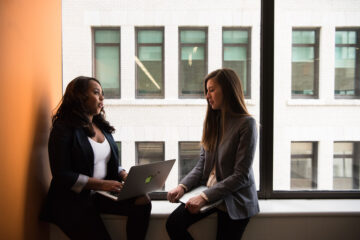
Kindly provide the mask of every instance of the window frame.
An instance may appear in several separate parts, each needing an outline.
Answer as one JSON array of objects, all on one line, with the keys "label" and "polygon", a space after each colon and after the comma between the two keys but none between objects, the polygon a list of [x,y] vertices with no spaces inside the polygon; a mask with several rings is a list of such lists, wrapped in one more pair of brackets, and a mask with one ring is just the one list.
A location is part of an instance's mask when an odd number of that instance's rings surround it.
[{"label": "window frame", "polygon": [[[222,64],[223,68],[225,63],[224,58],[224,49],[226,46],[235,47],[246,47],[247,58],[246,61],[247,64],[246,69],[247,73],[246,78],[246,95],[244,95],[245,99],[251,99],[251,39],[252,41],[251,35],[252,31],[251,27],[239,26],[235,26],[233,27],[222,27]],[[224,31],[247,31],[248,35],[248,43],[225,44],[223,39]]]},{"label": "window frame", "polygon": [[360,199],[360,191],[304,191],[281,191],[273,189],[273,167],[274,125],[274,58],[275,54],[274,49],[274,25],[275,27],[274,14],[275,10],[274,5],[275,0],[261,0],[261,16],[260,39],[260,120],[259,137],[260,177],[260,188],[258,192],[258,197],[261,199]]},{"label": "window frame", "polygon": [[[164,54],[165,48],[164,49],[165,41],[165,34],[164,27],[161,26],[157,27],[146,27],[138,26],[140,27],[135,27],[135,56],[138,57],[139,49],[139,47],[144,46],[160,46],[162,50],[162,62],[161,60],[162,68],[162,74],[163,78],[161,79],[162,87],[160,93],[161,94],[149,94],[143,95],[138,93],[138,71],[137,73],[138,67],[135,61],[135,98],[138,99],[164,99],[165,97],[165,63],[164,59],[165,53]],[[138,41],[138,33],[141,31],[161,31],[162,33],[162,42],[161,44],[157,43],[143,43],[139,44]]]},{"label": "window frame", "polygon": [[163,150],[163,157],[162,161],[165,161],[165,142],[163,141],[136,141],[135,144],[135,164],[137,165],[141,164],[139,162],[139,153],[138,148],[139,144],[144,143],[161,143]]},{"label": "window frame", "polygon": [[200,158],[201,145],[200,141],[178,141],[178,183],[179,183],[181,179],[180,180],[181,172],[180,164],[181,160],[181,156],[180,151],[181,153],[181,149],[180,147],[182,143],[198,144],[200,145],[200,149],[198,153],[199,160]]},{"label": "window frame", "polygon": [[[294,99],[319,99],[319,64],[320,58],[319,60],[320,44],[320,27],[310,27],[312,28],[304,27],[292,27],[292,35],[294,31],[314,31],[315,33],[315,43],[313,44],[294,44],[292,41],[291,47],[292,45],[291,49],[292,51],[294,47],[314,47],[314,80],[313,78],[314,84],[314,91],[313,95],[299,94],[294,94],[292,93],[293,89],[292,88],[293,86],[292,81],[293,83],[292,74],[291,77],[291,98]],[[293,71],[293,70],[292,66],[291,69],[291,75]],[[292,60],[291,58],[291,67],[292,65]]]},{"label": "window frame", "polygon": [[[352,160],[352,172],[353,176],[360,176],[359,175],[360,168],[359,170],[360,162],[360,141],[334,141],[334,145],[336,143],[351,143],[353,146],[353,151],[351,155],[349,154],[333,154],[333,159],[338,158],[351,158]],[[359,181],[356,181],[355,177],[353,177],[352,180],[352,186],[353,190],[358,191],[359,191],[359,185],[360,185]],[[350,190],[344,190],[347,191],[352,191]]]},{"label": "window frame", "polygon": [[[291,154],[290,162],[294,158],[298,158],[302,159],[311,158],[311,166],[312,168],[311,181],[312,179],[311,184],[312,189],[308,189],[311,191],[316,191],[317,187],[318,180],[317,173],[318,167],[317,169],[318,163],[318,142],[310,141],[291,141],[291,145],[293,143],[311,143],[312,145],[312,153],[310,154]],[[289,191],[295,191],[290,189]],[[291,177],[290,180],[291,182]]]},{"label": "window frame", "polygon": [[[92,73],[93,77],[97,79],[97,72],[95,60],[96,58],[96,47],[99,46],[114,46],[119,47],[119,77],[118,81],[119,83],[118,96],[117,94],[107,93],[104,98],[111,99],[121,99],[121,48],[121,27],[107,27],[93,26],[92,28],[91,26],[92,42]],[[118,44],[112,43],[96,43],[95,40],[95,32],[98,30],[118,30],[119,32],[120,39]]]},{"label": "window frame", "polygon": [[[336,44],[336,41],[334,50],[338,47],[355,47],[356,51],[355,68],[355,77],[354,81],[355,87],[355,95],[351,96],[347,95],[335,94],[335,89],[334,90],[334,95],[335,99],[360,99],[360,49],[360,26],[358,27],[347,27],[349,28],[343,27],[336,27],[335,30],[335,35],[337,31],[355,31],[357,35],[357,42],[354,44]],[[336,80],[334,75],[334,88],[335,88]],[[336,67],[334,65],[334,73],[335,71]]]},{"label": "window frame", "polygon": [[189,31],[194,30],[196,31],[201,30],[205,32],[205,43],[201,44],[199,43],[195,45],[200,45],[204,46],[204,62],[206,63],[206,67],[205,72],[207,75],[208,71],[208,27],[206,26],[198,26],[194,27],[186,26],[179,26],[178,29],[178,98],[181,99],[200,99],[205,98],[203,93],[199,94],[182,94],[182,90],[183,82],[182,84],[180,78],[181,70],[180,72],[181,54],[181,50],[183,46],[192,46],[195,44],[191,43],[181,43],[181,31]]}]

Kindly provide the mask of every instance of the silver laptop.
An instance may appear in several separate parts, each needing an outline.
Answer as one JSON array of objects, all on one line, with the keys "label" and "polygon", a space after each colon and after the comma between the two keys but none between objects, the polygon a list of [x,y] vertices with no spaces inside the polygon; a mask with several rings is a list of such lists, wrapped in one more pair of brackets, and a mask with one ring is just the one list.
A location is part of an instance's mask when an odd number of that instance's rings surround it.
[{"label": "silver laptop", "polygon": [[162,189],[169,174],[175,162],[175,159],[171,159],[171,160],[134,166],[130,168],[127,179],[124,184],[122,190],[118,193],[114,193],[103,191],[96,191],[99,193],[112,199],[116,201],[122,200],[146,194],[155,190]]}]

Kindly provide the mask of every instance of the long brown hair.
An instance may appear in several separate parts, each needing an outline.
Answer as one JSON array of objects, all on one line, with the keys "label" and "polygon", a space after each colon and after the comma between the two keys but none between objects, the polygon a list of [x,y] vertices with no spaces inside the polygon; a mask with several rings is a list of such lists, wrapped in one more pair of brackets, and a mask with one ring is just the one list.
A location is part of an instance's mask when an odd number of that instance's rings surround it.
[{"label": "long brown hair", "polygon": [[[52,123],[53,127],[57,120],[61,120],[70,126],[75,127],[82,127],[85,131],[88,136],[93,137],[95,134],[92,124],[89,120],[87,113],[89,112],[85,104],[88,98],[87,93],[89,86],[89,81],[95,81],[101,86],[100,82],[97,79],[89,77],[79,76],[74,79],[68,84],[64,94],[59,104],[59,106],[56,112],[52,117]],[[103,108],[100,114],[94,116],[93,121],[99,128],[109,133],[113,133],[115,129],[105,119],[105,112]]]},{"label": "long brown hair", "polygon": [[203,130],[202,139],[201,143],[206,151],[214,151],[216,147],[218,140],[221,144],[222,138],[224,134],[226,122],[226,116],[248,116],[250,115],[247,109],[245,102],[242,85],[240,80],[236,73],[232,69],[224,68],[213,71],[204,78],[204,92],[206,97],[208,91],[207,88],[207,84],[208,80],[212,79],[217,82],[220,86],[223,94],[223,111],[219,110],[213,110],[207,100],[207,110],[206,115],[203,126]]}]

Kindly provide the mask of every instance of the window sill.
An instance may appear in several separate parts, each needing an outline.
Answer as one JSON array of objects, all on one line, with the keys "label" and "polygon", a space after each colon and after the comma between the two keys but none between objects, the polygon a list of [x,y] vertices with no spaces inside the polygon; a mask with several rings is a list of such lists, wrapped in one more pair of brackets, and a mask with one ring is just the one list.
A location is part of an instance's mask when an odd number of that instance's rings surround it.
[{"label": "window sill", "polygon": [[[345,199],[337,200],[307,200],[259,200],[260,212],[256,217],[275,217],[298,216],[360,216],[360,200]],[[163,200],[152,200],[152,218],[166,218],[172,211],[176,209],[179,203],[173,203]],[[106,219],[119,218],[119,216],[106,214]]]},{"label": "window sill", "polygon": [[317,99],[292,99],[287,101],[287,105],[290,106],[360,106],[360,100],[358,99],[333,99],[329,100]]}]

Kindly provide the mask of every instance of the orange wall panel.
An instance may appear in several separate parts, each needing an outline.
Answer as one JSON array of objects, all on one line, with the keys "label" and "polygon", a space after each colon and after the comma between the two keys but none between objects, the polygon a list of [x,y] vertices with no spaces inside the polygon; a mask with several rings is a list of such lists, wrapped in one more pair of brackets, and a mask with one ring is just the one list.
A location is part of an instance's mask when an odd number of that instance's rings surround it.
[{"label": "orange wall panel", "polygon": [[38,213],[49,182],[49,172],[47,156],[47,138],[49,131],[51,111],[56,105],[60,99],[62,90],[61,67],[61,0],[35,0],[31,1],[23,0],[1,0],[0,5],[0,102],[2,106],[0,110],[0,166],[1,170],[0,179],[0,235],[2,239],[47,239],[46,225],[38,221]]}]

